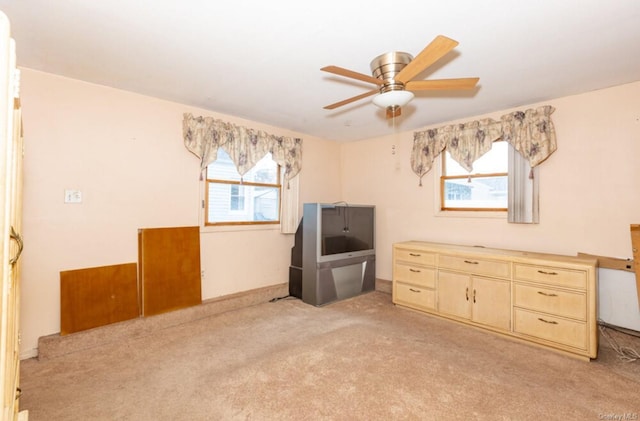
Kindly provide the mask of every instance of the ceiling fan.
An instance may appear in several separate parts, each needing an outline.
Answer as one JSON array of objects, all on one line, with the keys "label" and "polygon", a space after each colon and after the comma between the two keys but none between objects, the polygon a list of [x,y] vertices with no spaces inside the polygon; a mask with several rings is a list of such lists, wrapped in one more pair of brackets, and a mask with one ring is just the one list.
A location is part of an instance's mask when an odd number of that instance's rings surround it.
[{"label": "ceiling fan", "polygon": [[378,85],[375,89],[364,93],[324,107],[324,109],[334,109],[373,95],[378,94],[373,100],[374,104],[385,109],[387,118],[401,116],[401,107],[409,103],[414,96],[413,91],[473,89],[480,78],[468,78],[425,80],[413,81],[414,77],[436,62],[457,46],[458,42],[442,35],[439,35],[414,58],[411,54],[404,52],[393,52],[382,54],[371,61],[370,66],[373,76],[360,73],[336,66],[328,66],[321,68],[322,71]]}]

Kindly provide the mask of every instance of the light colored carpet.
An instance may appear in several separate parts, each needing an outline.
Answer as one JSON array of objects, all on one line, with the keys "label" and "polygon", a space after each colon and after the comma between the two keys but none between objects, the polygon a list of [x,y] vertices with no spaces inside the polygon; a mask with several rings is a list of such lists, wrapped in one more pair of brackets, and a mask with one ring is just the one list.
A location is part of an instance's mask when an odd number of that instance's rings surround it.
[{"label": "light colored carpet", "polygon": [[318,308],[292,298],[232,311],[163,329],[150,335],[40,361],[35,359],[22,361],[21,379],[22,387],[21,409],[29,410],[29,420],[392,420],[470,420],[610,419],[608,415],[640,414],[640,363],[621,363],[603,340],[599,359],[589,363],[461,325],[393,306],[389,294],[374,292]]}]

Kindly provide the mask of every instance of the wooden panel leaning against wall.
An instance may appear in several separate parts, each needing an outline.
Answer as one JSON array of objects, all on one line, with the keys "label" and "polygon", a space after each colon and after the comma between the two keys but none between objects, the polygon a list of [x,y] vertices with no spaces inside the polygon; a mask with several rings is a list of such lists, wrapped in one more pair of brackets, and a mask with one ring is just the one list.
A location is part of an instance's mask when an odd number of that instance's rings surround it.
[{"label": "wooden panel leaning against wall", "polygon": [[636,280],[636,287],[638,302],[638,307],[640,310],[640,224],[632,224],[630,227],[632,243],[632,247],[634,264],[634,268]]},{"label": "wooden panel leaning against wall", "polygon": [[199,227],[146,228],[138,230],[138,262],[62,271],[60,273],[60,301],[61,336],[143,316],[150,316],[201,304],[201,283]]},{"label": "wooden panel leaning against wall", "polygon": [[138,245],[139,255],[138,260],[139,282],[141,286],[141,310],[143,316],[149,316],[200,304],[201,298],[200,234],[198,226],[191,227],[163,228],[152,228],[140,229],[138,233]]},{"label": "wooden panel leaning against wall", "polygon": [[64,335],[138,317],[140,313],[138,299],[137,276],[137,263],[132,263],[123,264],[65,271],[60,272],[60,289],[61,329],[60,334]]}]

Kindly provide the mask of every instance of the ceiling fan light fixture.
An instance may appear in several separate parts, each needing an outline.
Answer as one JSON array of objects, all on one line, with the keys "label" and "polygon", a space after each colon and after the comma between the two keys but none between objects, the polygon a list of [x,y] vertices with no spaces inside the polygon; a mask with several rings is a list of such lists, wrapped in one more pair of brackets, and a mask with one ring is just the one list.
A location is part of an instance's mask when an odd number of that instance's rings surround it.
[{"label": "ceiling fan light fixture", "polygon": [[381,108],[385,109],[389,107],[402,107],[406,105],[414,98],[414,94],[412,92],[404,90],[392,90],[376,95],[373,99],[373,103],[377,106]]}]

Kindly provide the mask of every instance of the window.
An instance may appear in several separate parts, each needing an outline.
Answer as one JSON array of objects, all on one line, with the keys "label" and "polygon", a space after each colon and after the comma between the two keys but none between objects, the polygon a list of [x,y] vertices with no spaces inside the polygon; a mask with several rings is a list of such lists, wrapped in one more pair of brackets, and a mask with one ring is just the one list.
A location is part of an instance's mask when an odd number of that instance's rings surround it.
[{"label": "window", "polygon": [[440,198],[441,210],[488,211],[507,211],[508,199],[508,178],[509,146],[507,142],[497,140],[489,151],[473,163],[473,173],[470,173],[452,159],[446,149],[442,155],[442,168],[440,180]]},{"label": "window", "polygon": [[205,225],[275,224],[280,223],[280,203],[281,189],[280,168],[272,159],[269,153],[261,160],[247,173],[242,178],[238,173],[234,164],[227,152],[220,148],[218,152],[217,159],[207,167],[205,187],[206,197],[204,205],[205,213]]},{"label": "window", "polygon": [[231,185],[230,188],[230,206],[229,211],[245,211],[245,206],[243,190],[243,186],[237,185]]}]

